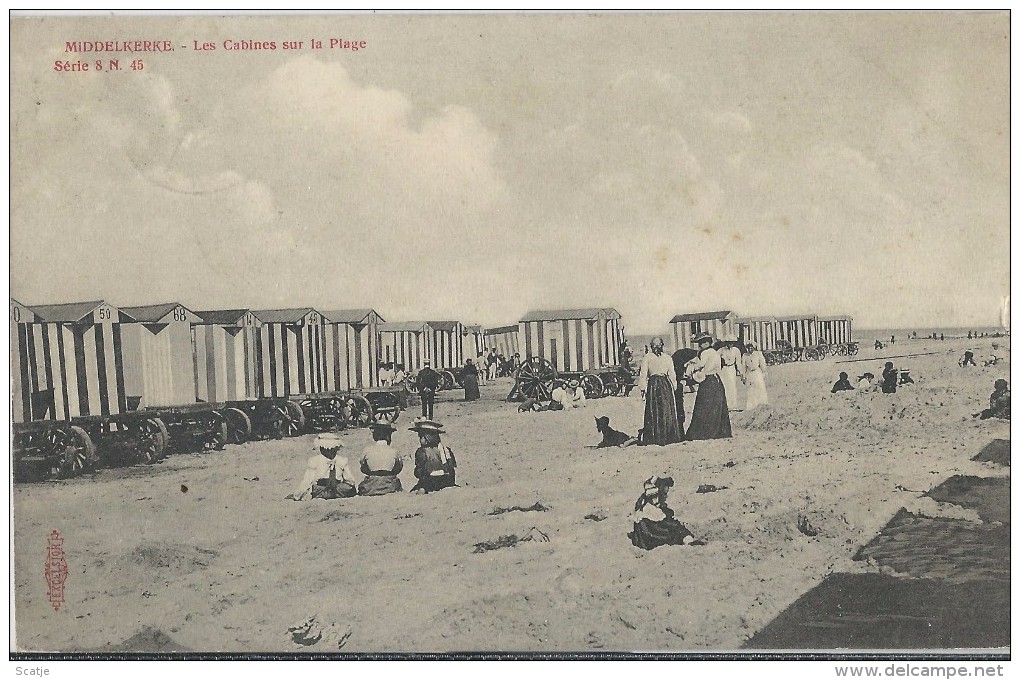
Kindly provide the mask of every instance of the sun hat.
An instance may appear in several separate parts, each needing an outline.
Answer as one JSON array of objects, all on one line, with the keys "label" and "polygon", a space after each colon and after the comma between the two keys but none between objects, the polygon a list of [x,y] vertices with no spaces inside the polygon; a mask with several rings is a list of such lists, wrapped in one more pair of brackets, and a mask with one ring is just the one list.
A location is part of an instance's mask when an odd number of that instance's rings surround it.
[{"label": "sun hat", "polygon": [[442,428],[442,424],[433,420],[423,419],[417,419],[409,430],[421,433],[428,433],[441,434],[446,432],[440,428]]},{"label": "sun hat", "polygon": [[337,433],[326,432],[318,435],[314,441],[315,446],[319,448],[340,448],[344,447],[341,438]]}]

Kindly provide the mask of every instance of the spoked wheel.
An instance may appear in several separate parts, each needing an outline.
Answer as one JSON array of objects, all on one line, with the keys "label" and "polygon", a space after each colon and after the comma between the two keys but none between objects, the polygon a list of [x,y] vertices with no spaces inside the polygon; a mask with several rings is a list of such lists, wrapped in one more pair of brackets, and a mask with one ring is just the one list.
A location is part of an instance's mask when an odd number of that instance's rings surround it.
[{"label": "spoked wheel", "polygon": [[229,425],[225,417],[218,412],[214,411],[203,417],[203,424],[208,434],[203,444],[206,450],[222,450],[225,446],[229,439]]},{"label": "spoked wheel", "polygon": [[347,400],[347,422],[350,427],[364,427],[369,425],[373,419],[373,410],[370,403],[364,396],[358,395],[351,395]]},{"label": "spoked wheel", "polygon": [[323,412],[320,418],[328,429],[341,430],[346,427],[346,415],[344,402],[341,398],[335,397],[331,397],[323,406]]},{"label": "spoked wheel", "polygon": [[405,378],[403,384],[408,393],[413,394],[417,394],[419,390],[418,389],[417,382],[415,376],[409,374]]},{"label": "spoked wheel", "polygon": [[77,426],[71,426],[68,430],[54,429],[48,432],[47,436],[55,452],[59,453],[59,461],[56,467],[57,476],[63,478],[75,477],[94,466],[98,461],[95,444],[85,430]]},{"label": "spoked wheel", "polygon": [[848,354],[851,356],[858,354],[859,349],[857,345],[856,344],[852,344],[848,346]]},{"label": "spoked wheel", "polygon": [[227,431],[226,442],[230,444],[242,444],[250,440],[252,435],[252,424],[248,415],[241,410],[236,408],[226,408],[221,413],[227,425]]},{"label": "spoked wheel", "polygon": [[539,357],[530,357],[521,365],[518,375],[515,391],[525,398],[532,398],[540,400],[551,398],[552,384],[558,373],[549,361]]},{"label": "spoked wheel", "polygon": [[306,421],[304,413],[299,404],[289,400],[284,403],[287,418],[284,427],[284,432],[285,436],[295,436],[302,432],[306,425]]},{"label": "spoked wheel", "polygon": [[603,382],[598,375],[586,374],[580,377],[580,384],[587,399],[595,399],[603,396],[604,386]]},{"label": "spoked wheel", "polygon": [[445,370],[441,372],[442,380],[439,389],[442,390],[449,390],[454,388],[457,384],[456,378],[450,370]]},{"label": "spoked wheel", "polygon": [[167,428],[160,418],[150,418],[140,421],[129,421],[123,424],[132,435],[134,442],[133,448],[137,462],[147,464],[152,464],[160,461],[166,456],[169,439]]},{"label": "spoked wheel", "polygon": [[618,396],[621,392],[623,388],[623,381],[617,374],[605,374],[601,380],[603,384],[603,390],[604,396]]}]

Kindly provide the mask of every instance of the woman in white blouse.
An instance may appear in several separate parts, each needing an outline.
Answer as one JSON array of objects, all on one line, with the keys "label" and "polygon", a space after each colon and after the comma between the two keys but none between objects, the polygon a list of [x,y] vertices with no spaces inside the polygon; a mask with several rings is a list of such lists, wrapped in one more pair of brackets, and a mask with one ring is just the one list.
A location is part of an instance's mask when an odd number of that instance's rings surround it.
[{"label": "woman in white blouse", "polygon": [[749,411],[757,407],[768,403],[768,396],[764,380],[764,375],[766,364],[763,353],[752,342],[748,342],[745,346],[749,352],[743,356],[743,379],[747,386],[746,404],[745,409]]},{"label": "woman in white blouse", "polygon": [[722,369],[722,362],[718,351],[712,348],[713,338],[705,332],[693,337],[699,348],[699,356],[688,364],[688,370],[698,385],[697,394],[691,418],[691,423],[686,434],[687,440],[699,440],[732,437],[732,432],[729,417],[725,391],[719,374]]},{"label": "woman in white blouse", "polygon": [[666,445],[683,441],[683,432],[678,423],[674,392],[677,384],[677,379],[672,358],[663,353],[664,341],[660,338],[654,338],[650,346],[651,351],[643,357],[638,384],[641,395],[645,400],[644,425],[640,439],[642,445],[652,444]]}]

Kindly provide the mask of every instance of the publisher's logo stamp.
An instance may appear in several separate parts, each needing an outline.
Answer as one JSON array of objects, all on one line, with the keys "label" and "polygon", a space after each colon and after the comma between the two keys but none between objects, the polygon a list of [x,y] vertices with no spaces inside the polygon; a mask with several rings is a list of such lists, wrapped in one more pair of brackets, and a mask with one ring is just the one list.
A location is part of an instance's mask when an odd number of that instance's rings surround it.
[{"label": "publisher's logo stamp", "polygon": [[47,540],[47,552],[44,571],[45,578],[47,582],[47,597],[54,611],[59,611],[64,602],[65,585],[69,571],[63,547],[64,540],[58,530],[53,529]]}]

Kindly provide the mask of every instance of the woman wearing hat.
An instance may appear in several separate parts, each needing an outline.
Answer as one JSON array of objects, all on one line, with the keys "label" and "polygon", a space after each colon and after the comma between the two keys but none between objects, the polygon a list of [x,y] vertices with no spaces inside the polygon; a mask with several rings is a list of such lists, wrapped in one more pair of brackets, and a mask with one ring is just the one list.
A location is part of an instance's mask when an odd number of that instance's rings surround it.
[{"label": "woman wearing hat", "polygon": [[358,496],[374,496],[403,491],[398,475],[403,468],[403,462],[394,452],[391,445],[391,438],[395,428],[387,423],[375,423],[370,426],[374,442],[364,449],[360,462],[360,468],[365,477],[358,488]]},{"label": "woman wearing hat", "polygon": [[690,424],[686,436],[688,440],[700,440],[722,438],[728,438],[732,436],[725,391],[719,375],[722,365],[718,351],[712,348],[713,339],[708,333],[700,333],[693,338],[699,349],[699,356],[688,364],[688,368],[694,380],[699,384]]},{"label": "woman wearing hat", "polygon": [[766,364],[763,354],[752,341],[745,344],[748,353],[743,356],[743,380],[747,387],[745,409],[749,411],[760,406],[768,403],[768,396],[764,380]]},{"label": "woman wearing hat", "polygon": [[653,476],[644,482],[644,491],[635,504],[633,519],[633,529],[629,536],[635,546],[647,550],[664,545],[683,545],[695,543],[703,544],[703,541],[696,541],[693,535],[683,524],[676,520],[674,511],[668,507],[667,500],[668,490],[674,486],[673,478],[666,476]]},{"label": "woman wearing hat", "polygon": [[420,446],[414,454],[415,463],[414,474],[418,482],[410,491],[428,493],[456,485],[456,460],[452,451],[441,442],[440,435],[444,433],[439,422],[428,420],[419,420],[409,429],[419,434]]},{"label": "woman wearing hat", "polygon": [[317,453],[309,458],[305,474],[298,488],[286,498],[297,500],[306,500],[310,498],[332,499],[356,496],[355,477],[346,457],[338,457],[339,449],[343,447],[340,437],[334,433],[323,433],[318,436],[314,443]]},{"label": "woman wearing hat", "polygon": [[641,444],[666,445],[683,441],[684,437],[678,422],[675,395],[677,379],[672,358],[663,353],[664,341],[660,338],[654,338],[650,346],[650,352],[643,357],[638,383],[639,390],[645,400],[644,421]]},{"label": "woman wearing hat", "polygon": [[479,374],[478,369],[471,359],[467,359],[464,367],[462,371],[462,379],[464,387],[464,401],[470,401],[478,400],[480,398],[479,381]]},{"label": "woman wearing hat", "polygon": [[736,411],[737,399],[737,377],[742,377],[741,353],[737,345],[738,341],[736,335],[730,334],[723,338],[722,347],[718,350],[722,366],[720,374],[726,396],[728,408]]}]

